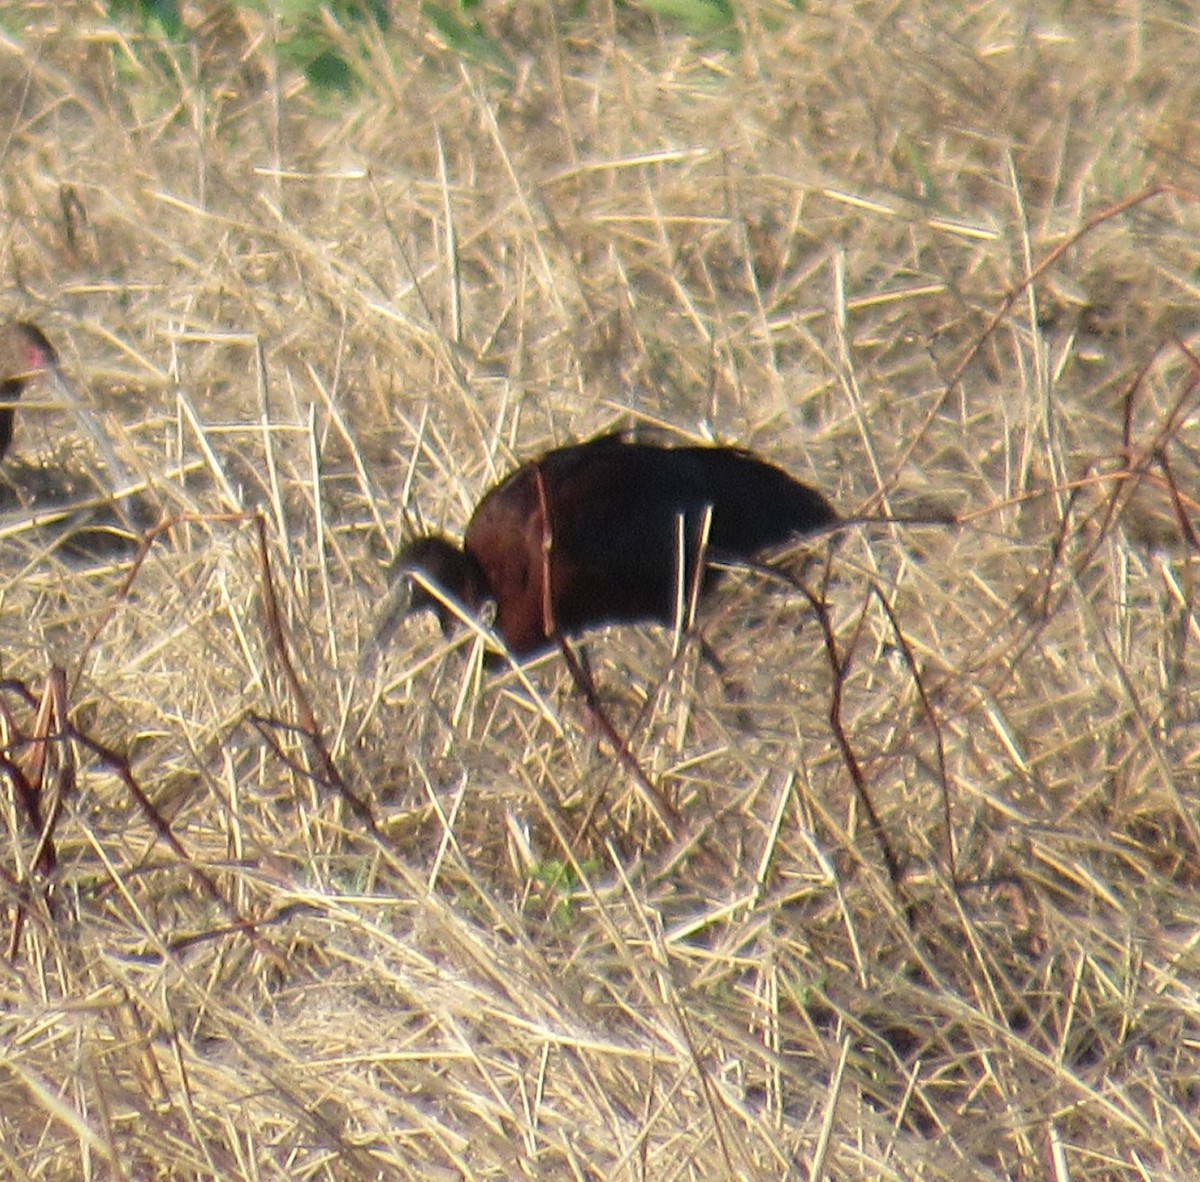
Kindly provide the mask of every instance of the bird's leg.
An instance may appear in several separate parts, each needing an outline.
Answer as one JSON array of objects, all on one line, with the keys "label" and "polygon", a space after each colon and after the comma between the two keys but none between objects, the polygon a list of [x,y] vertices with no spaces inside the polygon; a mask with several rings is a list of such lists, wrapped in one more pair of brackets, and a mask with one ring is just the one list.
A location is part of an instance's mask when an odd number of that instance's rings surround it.
[{"label": "bird's leg", "polygon": [[544,478],[541,467],[534,464],[533,473],[541,521],[542,624],[546,636],[556,640],[576,686],[582,695],[590,715],[613,746],[618,762],[631,774],[645,802],[669,838],[674,841],[683,820],[659,787],[648,777],[602,708],[590,671],[581,664],[567,640],[558,630],[554,615],[551,575],[553,538]]},{"label": "bird's leg", "polygon": [[[565,637],[560,635],[555,638],[576,686],[584,698],[585,704],[592,719],[612,745],[618,761],[633,778],[643,799],[668,837],[673,841],[677,840],[678,830],[682,825],[682,818],[657,784],[647,775],[601,706],[595,686],[590,674],[582,665]],[[598,797],[588,812],[579,834],[585,831],[600,801]]]}]

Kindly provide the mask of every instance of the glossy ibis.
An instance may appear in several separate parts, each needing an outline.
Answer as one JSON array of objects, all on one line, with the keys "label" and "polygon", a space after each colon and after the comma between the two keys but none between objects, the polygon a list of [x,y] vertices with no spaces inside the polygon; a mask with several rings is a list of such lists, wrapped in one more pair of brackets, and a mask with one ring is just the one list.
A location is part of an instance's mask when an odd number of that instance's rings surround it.
[{"label": "glossy ibis", "polygon": [[718,574],[708,563],[745,561],[792,538],[833,526],[840,519],[824,496],[780,468],[741,449],[719,446],[663,446],[609,435],[551,451],[523,465],[485,495],[469,522],[461,548],[442,535],[421,536],[402,547],[391,569],[396,584],[380,618],[373,647],[376,653],[408,612],[432,607],[447,632],[457,620],[449,606],[411,579],[414,571],[474,614],[494,602],[494,627],[514,657],[534,656],[561,638],[604,623],[647,621],[673,622],[679,585],[680,521],[685,554],[684,587],[692,586],[704,512],[712,510],[700,590],[709,588]]},{"label": "glossy ibis", "polygon": [[11,322],[0,329],[0,459],[6,453],[12,439],[14,424],[14,405],[23,392],[26,385],[42,376],[50,377],[52,381],[58,376],[58,360],[56,352],[40,329],[28,322]]},{"label": "glossy ibis", "polygon": [[95,443],[108,469],[110,478],[120,485],[129,486],[132,482],[127,471],[115,455],[110,441],[92,412],[84,405],[72,385],[61,371],[56,351],[42,331],[35,325],[26,321],[12,321],[0,328],[0,459],[4,456],[11,442],[14,428],[15,404],[20,398],[26,386],[38,380],[44,380],[72,411],[80,424]]}]

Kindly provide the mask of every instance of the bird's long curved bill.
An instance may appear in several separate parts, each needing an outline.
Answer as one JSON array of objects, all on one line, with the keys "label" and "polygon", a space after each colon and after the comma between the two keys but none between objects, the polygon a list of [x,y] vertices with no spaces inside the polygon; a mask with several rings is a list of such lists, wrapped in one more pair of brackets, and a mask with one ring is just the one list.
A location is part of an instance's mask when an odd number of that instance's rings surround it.
[{"label": "bird's long curved bill", "polygon": [[360,657],[359,666],[360,675],[370,676],[374,671],[378,658],[396,634],[402,622],[411,610],[413,591],[411,580],[402,576],[394,579],[377,612],[372,634]]},{"label": "bird's long curved bill", "polygon": [[46,370],[46,377],[56,393],[70,409],[81,429],[90,437],[106,467],[113,494],[123,493],[133,486],[134,482],[128,470],[117,456],[108,435],[94,411],[82,399],[73,385],[55,365]]}]

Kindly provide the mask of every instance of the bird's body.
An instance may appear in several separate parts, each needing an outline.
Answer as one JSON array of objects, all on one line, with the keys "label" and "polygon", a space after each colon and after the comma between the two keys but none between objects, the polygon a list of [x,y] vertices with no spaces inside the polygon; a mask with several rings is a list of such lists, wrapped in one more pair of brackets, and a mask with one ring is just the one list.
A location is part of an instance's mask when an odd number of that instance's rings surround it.
[{"label": "bird's body", "polygon": [[[685,587],[692,580],[704,512],[712,508],[706,553],[709,560],[746,561],[764,550],[838,521],[836,512],[820,493],[749,452],[730,447],[662,446],[607,435],[585,443],[553,450],[522,466],[484,496],[468,524],[461,550],[443,537],[418,538],[401,551],[394,568],[399,577],[418,570],[474,613],[490,600],[496,604],[495,628],[513,655],[524,658],[547,648],[556,638],[606,623],[673,620],[679,583],[680,521],[683,525]],[[445,628],[451,626],[454,615],[430,596],[414,593],[408,608],[434,606]],[[702,590],[714,575],[706,569]]]},{"label": "bird's body", "polygon": [[26,385],[41,375],[56,375],[58,370],[57,354],[41,330],[31,323],[22,321],[13,321],[0,328],[0,459],[6,453],[12,439],[14,427],[14,404],[20,397]]}]

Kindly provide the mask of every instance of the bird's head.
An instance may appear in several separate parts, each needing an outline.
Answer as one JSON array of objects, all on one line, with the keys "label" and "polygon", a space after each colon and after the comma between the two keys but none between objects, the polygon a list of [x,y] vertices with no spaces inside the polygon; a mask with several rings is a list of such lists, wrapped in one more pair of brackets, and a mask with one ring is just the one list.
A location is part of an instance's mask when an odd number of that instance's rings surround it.
[{"label": "bird's head", "polygon": [[439,590],[471,607],[474,564],[465,551],[441,535],[427,535],[408,542],[399,551],[391,566],[390,582],[407,584],[406,614],[428,609],[435,610],[444,633],[450,630],[456,618],[445,602],[445,597],[434,593]]},{"label": "bird's head", "polygon": [[381,608],[367,655],[378,654],[394,635],[401,622],[409,615],[424,610],[434,610],[444,634],[450,634],[460,617],[447,602],[450,598],[469,611],[477,611],[488,597],[486,579],[474,557],[442,535],[426,535],[407,542],[398,552],[389,569],[389,590]]},{"label": "bird's head", "polygon": [[31,322],[17,321],[7,324],[0,333],[0,381],[9,397],[17,397],[26,383],[42,375],[56,376],[58,372],[58,355],[42,331]]}]

